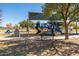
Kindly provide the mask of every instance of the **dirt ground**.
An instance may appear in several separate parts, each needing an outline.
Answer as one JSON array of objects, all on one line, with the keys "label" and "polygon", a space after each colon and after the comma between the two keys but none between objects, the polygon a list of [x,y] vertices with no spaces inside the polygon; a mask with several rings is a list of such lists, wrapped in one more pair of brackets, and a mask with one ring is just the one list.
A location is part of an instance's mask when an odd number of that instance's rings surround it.
[{"label": "dirt ground", "polygon": [[[29,40],[31,39],[28,40],[27,38],[24,40],[16,40],[18,39],[14,40],[0,40],[0,56],[79,56],[79,37],[75,38],[75,36],[71,38],[66,40],[64,39],[59,38],[60,37],[59,36],[55,36],[58,37],[59,39],[51,40],[42,40],[44,41],[38,40],[40,38],[36,37],[32,40],[33,39]],[[4,34],[0,34],[1,37],[12,37],[14,39],[16,39],[11,36],[13,35],[12,34],[8,34],[2,33]],[[24,35],[23,36],[25,35],[26,37],[27,35],[24,34],[27,33],[27,31],[26,33],[23,29],[23,31],[21,30],[22,33],[20,33]],[[32,31],[32,33],[35,33],[35,31]],[[5,38],[1,38],[3,39]]]},{"label": "dirt ground", "polygon": [[3,56],[79,56],[79,39],[70,39],[66,40],[52,40],[54,41],[50,40],[46,41],[47,40],[43,41],[39,41],[33,40],[32,41],[28,40],[23,40],[9,41],[5,41],[5,40],[0,42],[0,55]]}]

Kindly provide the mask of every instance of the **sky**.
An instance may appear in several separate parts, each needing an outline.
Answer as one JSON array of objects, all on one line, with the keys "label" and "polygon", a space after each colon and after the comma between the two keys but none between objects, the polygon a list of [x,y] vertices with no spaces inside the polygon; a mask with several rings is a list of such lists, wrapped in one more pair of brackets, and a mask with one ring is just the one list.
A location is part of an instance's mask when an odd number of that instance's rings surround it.
[{"label": "sky", "polygon": [[18,23],[23,20],[26,20],[28,17],[28,12],[42,12],[42,8],[40,8],[44,5],[41,3],[24,3],[26,4],[22,3],[3,3],[1,4],[0,2],[0,8],[2,11],[2,18],[1,16],[2,22],[2,26],[7,26],[5,25],[11,23],[13,25]]}]

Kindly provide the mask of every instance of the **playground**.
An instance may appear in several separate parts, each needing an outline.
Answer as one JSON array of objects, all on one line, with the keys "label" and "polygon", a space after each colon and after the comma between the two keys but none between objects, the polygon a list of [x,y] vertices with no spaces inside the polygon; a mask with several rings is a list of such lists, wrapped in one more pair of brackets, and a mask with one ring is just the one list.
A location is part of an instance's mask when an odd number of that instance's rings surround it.
[{"label": "playground", "polygon": [[[41,37],[41,34],[36,33],[39,31],[34,28],[35,29],[29,29],[29,33],[28,31],[25,30],[27,29],[19,29],[20,34],[19,36],[15,36],[14,31],[14,29],[9,31],[11,31],[11,33],[5,33],[6,31],[5,29],[1,31],[2,33],[0,37],[0,55],[3,56],[3,55],[6,56],[13,56],[11,55],[16,56],[59,56],[57,55],[64,56],[78,56],[79,54],[79,49],[78,51],[79,47],[79,37],[77,33],[77,36],[74,28],[74,30],[70,32],[69,37],[68,41],[67,39],[66,41],[65,38],[64,30],[59,29],[57,26],[54,32],[54,35],[51,36],[50,34],[52,33],[46,29],[50,29],[48,30],[52,29],[49,27],[43,26],[39,28],[42,30],[42,33],[45,32]],[[55,28],[55,25],[54,26]],[[62,31],[62,34],[61,32]]]},{"label": "playground", "polygon": [[[3,8],[4,9],[4,11],[0,10],[0,13],[1,15],[0,15],[1,17],[0,17],[0,56],[79,56],[79,10],[78,9],[79,9],[79,4],[72,4],[72,3],[69,4],[68,2],[67,4],[63,4],[61,3],[61,4],[59,3],[59,4],[57,4],[55,3],[55,4],[49,4],[49,3],[46,3],[44,5],[42,5],[43,6],[43,8],[41,8],[42,10],[41,12],[40,11],[38,11],[40,9],[41,6],[38,6],[39,4],[34,4],[34,5],[33,4],[24,4],[23,6],[22,4],[17,5],[16,3],[15,7],[12,7],[12,8],[14,8],[14,9],[9,10],[7,14],[9,14],[9,16],[7,15],[4,17],[4,19],[2,19],[2,12],[4,12],[4,14],[8,11],[5,8]],[[30,9],[31,8],[31,6],[29,8],[28,5],[33,5],[34,7],[37,6],[37,8],[34,9],[32,6],[33,10],[32,9]],[[10,6],[7,3],[6,6],[9,6],[9,7],[7,7],[7,9],[9,8],[11,8],[11,6],[14,6],[14,4],[13,5],[10,5]],[[18,9],[18,7],[17,8],[15,8],[16,7],[16,5],[19,6],[19,7],[21,10]],[[23,9],[22,6],[25,7],[27,10]],[[26,12],[27,16],[25,16],[25,12]],[[12,18],[12,20],[8,20],[8,18],[11,19]],[[9,11],[11,11],[12,12],[12,16],[11,13]],[[13,16],[16,16],[16,17],[13,17]],[[15,9],[16,11],[13,10]],[[24,10],[22,11],[22,9]],[[17,10],[19,10],[18,12]],[[37,13],[36,11],[38,11]],[[11,16],[10,18],[9,16]],[[21,21],[20,19],[22,19]],[[24,21],[23,19],[25,19]],[[6,22],[4,23],[4,21]],[[27,5],[25,6],[25,5]],[[38,7],[40,7],[38,8]],[[59,8],[59,7],[61,7]],[[5,11],[6,10],[6,12]],[[3,20],[5,20],[3,21]],[[16,21],[16,20],[18,20]],[[41,4],[40,4],[41,5]],[[26,7],[27,6],[27,7]],[[73,7],[74,6],[74,7]],[[27,10],[28,10],[28,11]],[[13,12],[12,12],[13,11]],[[16,12],[17,11],[17,12]],[[27,12],[26,11],[27,11]],[[10,13],[10,14],[9,14]],[[19,13],[20,13],[20,14]],[[18,14],[19,14],[19,15]],[[7,17],[8,17],[8,18]],[[13,17],[13,18],[12,17]],[[11,22],[11,23],[10,23]],[[3,26],[2,26],[3,25]]]}]

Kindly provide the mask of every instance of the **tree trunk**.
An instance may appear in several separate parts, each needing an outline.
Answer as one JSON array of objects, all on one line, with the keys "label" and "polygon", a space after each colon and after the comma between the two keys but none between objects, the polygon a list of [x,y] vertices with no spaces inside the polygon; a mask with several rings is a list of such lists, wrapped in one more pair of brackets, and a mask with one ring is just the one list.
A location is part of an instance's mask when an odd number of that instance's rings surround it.
[{"label": "tree trunk", "polygon": [[68,39],[69,38],[68,29],[68,25],[65,20],[65,39]]}]

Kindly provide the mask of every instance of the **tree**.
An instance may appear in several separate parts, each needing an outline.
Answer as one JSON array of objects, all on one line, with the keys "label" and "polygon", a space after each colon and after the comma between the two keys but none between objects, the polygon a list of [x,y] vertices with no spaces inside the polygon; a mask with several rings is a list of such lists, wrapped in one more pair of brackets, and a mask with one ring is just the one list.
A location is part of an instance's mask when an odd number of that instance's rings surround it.
[{"label": "tree", "polygon": [[35,25],[32,21],[28,20],[24,20],[19,23],[22,28],[27,28],[27,32],[28,30],[28,26],[32,28],[34,28]]},{"label": "tree", "polygon": [[23,28],[27,27],[27,22],[28,21],[24,20],[19,23],[21,25],[19,26]]},{"label": "tree", "polygon": [[11,27],[12,29],[12,24],[10,23],[11,24],[6,24],[6,28],[10,29]]},{"label": "tree", "polygon": [[15,24],[14,27],[15,28],[20,28],[19,24]]},{"label": "tree", "polygon": [[[68,39],[68,26],[71,22],[71,21],[75,19],[75,18],[79,13],[79,4],[78,3],[74,4],[76,3],[46,3],[45,5],[44,3],[43,10],[45,17],[49,17],[53,14],[51,13],[57,12],[57,14],[60,14],[64,22],[65,30],[65,39]],[[70,20],[67,24],[67,19],[69,16]]]}]

